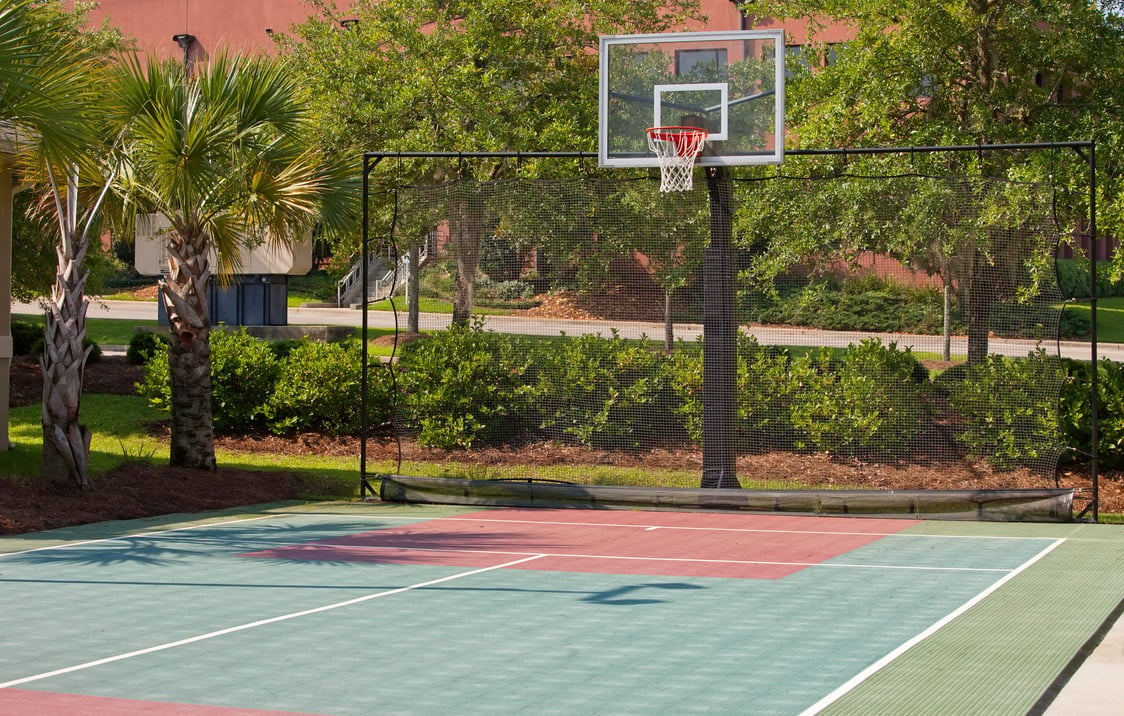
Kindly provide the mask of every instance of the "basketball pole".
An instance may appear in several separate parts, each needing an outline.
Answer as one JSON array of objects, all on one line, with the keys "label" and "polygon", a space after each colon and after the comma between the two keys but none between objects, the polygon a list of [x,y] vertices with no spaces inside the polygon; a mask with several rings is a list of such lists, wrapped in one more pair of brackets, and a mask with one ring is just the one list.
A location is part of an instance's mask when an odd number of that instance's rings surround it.
[{"label": "basketball pole", "polygon": [[736,347],[737,325],[735,313],[735,271],[732,244],[733,194],[728,168],[721,166],[710,166],[705,168],[710,208],[710,243],[703,255],[703,464],[701,488],[741,488],[736,473],[735,447],[736,403]]}]

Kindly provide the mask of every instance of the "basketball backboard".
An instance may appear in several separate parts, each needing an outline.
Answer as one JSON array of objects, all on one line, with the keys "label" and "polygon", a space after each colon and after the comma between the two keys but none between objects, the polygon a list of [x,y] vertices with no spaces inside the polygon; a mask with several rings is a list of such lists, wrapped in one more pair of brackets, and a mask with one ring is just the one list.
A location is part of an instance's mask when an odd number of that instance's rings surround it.
[{"label": "basketball backboard", "polygon": [[658,167],[657,157],[648,149],[646,128],[658,126],[698,126],[709,131],[706,146],[696,163],[702,166],[770,164],[783,162],[784,110],[784,39],[783,30],[758,30],[603,36],[600,41],[599,165],[605,167]]}]

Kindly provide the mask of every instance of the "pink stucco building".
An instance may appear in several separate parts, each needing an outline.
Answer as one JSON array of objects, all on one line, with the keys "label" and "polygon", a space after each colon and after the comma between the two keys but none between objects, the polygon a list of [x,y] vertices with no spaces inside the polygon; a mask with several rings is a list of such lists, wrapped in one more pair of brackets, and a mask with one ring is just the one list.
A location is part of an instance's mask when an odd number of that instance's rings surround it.
[{"label": "pink stucco building", "polygon": [[[97,24],[106,18],[137,41],[138,48],[143,52],[151,51],[163,57],[180,57],[186,49],[193,56],[205,56],[222,47],[242,51],[259,50],[272,51],[271,33],[285,32],[294,24],[322,13],[304,0],[100,0],[100,6],[91,16]],[[793,52],[807,40],[804,22],[779,23],[767,18],[743,17],[731,0],[701,0],[701,7],[710,20],[698,29],[717,30],[784,27]],[[822,42],[844,41],[847,34],[846,28],[831,28],[819,37]],[[351,18],[342,11],[334,20],[343,23]],[[346,7],[346,0],[339,0],[336,5]]]}]

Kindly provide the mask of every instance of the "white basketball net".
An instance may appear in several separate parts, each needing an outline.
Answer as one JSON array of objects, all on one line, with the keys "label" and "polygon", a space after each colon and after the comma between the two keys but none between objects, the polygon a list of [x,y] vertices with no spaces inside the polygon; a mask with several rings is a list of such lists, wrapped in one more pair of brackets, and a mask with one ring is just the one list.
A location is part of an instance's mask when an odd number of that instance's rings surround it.
[{"label": "white basketball net", "polygon": [[655,127],[647,130],[649,148],[657,157],[661,170],[660,192],[688,191],[693,187],[693,170],[696,159],[704,147],[707,136],[706,130],[693,127]]}]

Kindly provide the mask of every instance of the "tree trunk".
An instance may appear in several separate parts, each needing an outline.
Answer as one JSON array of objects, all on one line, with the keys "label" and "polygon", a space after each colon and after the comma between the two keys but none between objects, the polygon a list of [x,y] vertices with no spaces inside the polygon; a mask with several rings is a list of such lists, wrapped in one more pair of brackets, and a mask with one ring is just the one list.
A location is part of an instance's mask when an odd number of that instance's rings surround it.
[{"label": "tree trunk", "polygon": [[983,363],[986,359],[989,349],[990,317],[992,300],[995,289],[994,283],[996,278],[995,271],[982,251],[977,249],[975,253],[974,265],[971,275],[971,282],[967,289],[967,301],[966,310],[968,322],[968,363],[974,365]]},{"label": "tree trunk", "polygon": [[672,292],[669,290],[665,290],[664,313],[664,343],[665,351],[670,353],[673,349],[674,345],[674,325],[672,319]]},{"label": "tree trunk", "polygon": [[469,323],[474,302],[475,279],[479,263],[480,251],[485,226],[483,200],[476,195],[480,188],[474,185],[465,185],[467,191],[458,194],[453,199],[450,224],[450,241],[452,245],[457,271],[455,278],[452,317],[452,324],[465,326]]},{"label": "tree trunk", "polygon": [[945,272],[943,284],[943,317],[942,336],[943,340],[942,349],[942,359],[945,361],[951,361],[951,294],[952,288],[951,281]]},{"label": "tree trunk", "polygon": [[88,461],[91,437],[89,430],[79,422],[84,367],[90,350],[85,347],[85,322],[88,303],[84,295],[87,273],[82,268],[86,247],[85,243],[76,241],[73,235],[65,238],[57,249],[58,271],[50,302],[46,304],[46,324],[44,346],[41,362],[43,379],[42,425],[43,433],[41,476],[48,481],[73,484],[83,489],[88,487]]},{"label": "tree trunk", "polygon": [[170,463],[174,466],[211,470],[216,468],[211,399],[210,349],[209,342],[210,327],[207,303],[207,288],[211,274],[209,266],[209,241],[205,235],[176,232],[171,235],[168,247],[169,276],[160,282],[160,294],[167,312],[171,337],[169,352],[171,387],[171,432]]},{"label": "tree trunk", "polygon": [[421,244],[417,244],[409,250],[407,285],[407,302],[408,306],[407,317],[407,332],[413,334],[420,333],[420,264],[419,255],[421,251]]},{"label": "tree trunk", "polygon": [[[88,305],[84,292],[88,275],[83,266],[88,246],[88,230],[80,232],[78,224],[78,175],[75,167],[68,174],[66,201],[64,205],[51,173],[51,185],[54,195],[60,234],[56,248],[57,271],[50,302],[44,302],[45,314],[44,346],[41,363],[43,381],[42,422],[43,433],[41,477],[48,481],[73,484],[83,489],[88,487],[88,464],[91,434],[79,421],[84,366],[91,350],[85,347],[85,323]],[[96,214],[101,198],[90,213]]]}]

